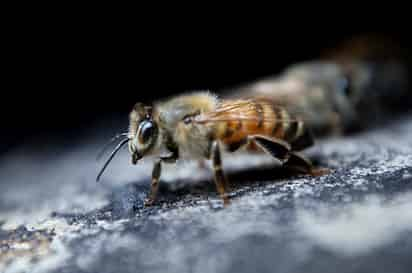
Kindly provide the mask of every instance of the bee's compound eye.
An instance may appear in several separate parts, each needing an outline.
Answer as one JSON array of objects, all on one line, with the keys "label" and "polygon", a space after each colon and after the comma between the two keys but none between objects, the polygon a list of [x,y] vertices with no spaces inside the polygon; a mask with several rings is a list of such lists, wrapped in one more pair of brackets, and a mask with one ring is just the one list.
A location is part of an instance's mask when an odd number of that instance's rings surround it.
[{"label": "bee's compound eye", "polygon": [[139,130],[139,141],[142,143],[147,143],[152,137],[154,133],[155,129],[153,122],[149,121],[145,121],[141,123]]}]

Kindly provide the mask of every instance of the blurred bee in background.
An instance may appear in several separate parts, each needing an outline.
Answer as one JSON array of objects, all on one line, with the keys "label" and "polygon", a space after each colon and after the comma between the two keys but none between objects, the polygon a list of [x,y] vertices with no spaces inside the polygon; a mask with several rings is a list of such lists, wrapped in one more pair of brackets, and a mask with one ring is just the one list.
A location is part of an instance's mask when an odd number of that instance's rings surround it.
[{"label": "blurred bee in background", "polygon": [[332,134],[339,134],[382,121],[382,113],[398,109],[399,103],[409,101],[410,93],[407,87],[407,77],[406,68],[400,62],[389,60],[382,62],[370,62],[357,55],[357,58],[331,59],[294,65],[278,76],[261,80],[251,84],[225,92],[221,100],[211,93],[200,92],[179,96],[147,106],[137,102],[130,114],[129,132],[118,136],[123,138],[112,153],[97,176],[98,181],[109,163],[120,148],[128,143],[133,165],[146,155],[153,155],[157,158],[154,163],[150,193],[145,205],[151,205],[155,201],[158,189],[162,163],[175,163],[179,158],[212,160],[216,188],[225,204],[229,203],[229,185],[222,168],[221,150],[235,152],[241,148],[261,150],[279,160],[283,167],[292,169],[298,172],[311,175],[321,175],[328,172],[327,169],[317,168],[300,152],[315,143],[311,132],[320,137]]},{"label": "blurred bee in background", "polygon": [[259,80],[241,87],[223,91],[230,97],[238,97],[251,96],[268,98],[292,112],[304,113],[306,127],[310,128],[316,137],[321,137],[333,135],[341,135],[381,124],[385,121],[392,119],[394,115],[407,111],[412,107],[411,93],[409,89],[410,64],[410,56],[397,44],[385,37],[367,35],[352,38],[336,49],[328,50],[323,58],[290,66],[280,75]]}]

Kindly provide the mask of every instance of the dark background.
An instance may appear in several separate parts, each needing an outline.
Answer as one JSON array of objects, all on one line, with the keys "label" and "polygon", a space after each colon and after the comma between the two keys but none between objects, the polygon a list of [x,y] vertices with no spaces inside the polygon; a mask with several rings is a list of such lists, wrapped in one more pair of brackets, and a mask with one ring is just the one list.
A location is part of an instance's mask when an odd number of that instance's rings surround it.
[{"label": "dark background", "polygon": [[46,143],[51,136],[74,137],[95,122],[116,115],[127,114],[136,101],[146,101],[184,91],[205,89],[213,91],[247,82],[262,77],[277,73],[291,63],[319,57],[327,50],[352,37],[364,34],[383,35],[408,49],[408,33],[400,31],[395,27],[385,31],[367,31],[356,28],[332,31],[326,28],[292,29],[279,29],[277,25],[267,28],[216,28],[219,30],[197,29],[183,31],[179,28],[163,26],[155,30],[140,26],[135,28],[109,25],[87,24],[74,25],[71,23],[54,25],[48,21],[41,23],[25,23],[19,27],[17,31],[11,31],[10,36],[7,40],[8,50],[4,52],[6,58],[1,113],[2,118],[0,152],[4,152],[19,143],[41,136]]}]

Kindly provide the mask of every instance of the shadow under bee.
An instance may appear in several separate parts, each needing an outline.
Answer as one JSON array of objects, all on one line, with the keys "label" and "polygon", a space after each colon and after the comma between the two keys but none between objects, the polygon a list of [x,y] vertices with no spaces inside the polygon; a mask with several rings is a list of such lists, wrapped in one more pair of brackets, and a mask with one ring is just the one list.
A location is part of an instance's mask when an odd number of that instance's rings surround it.
[{"label": "shadow under bee", "polygon": [[[293,179],[299,177],[306,176],[308,175],[303,175],[294,170],[283,168],[275,164],[267,164],[262,166],[252,168],[248,168],[244,170],[230,171],[226,171],[227,177],[230,182],[230,187],[231,191],[230,196],[233,198],[239,197],[250,191],[258,190],[259,186],[269,184],[275,184],[281,182],[288,182],[288,179]],[[172,203],[180,201],[186,197],[202,199],[214,198],[218,198],[218,194],[216,192],[216,186],[211,176],[209,179],[199,180],[194,183],[189,183],[186,181],[174,181],[167,183],[161,183],[159,190],[159,199],[156,205],[162,205],[162,203]],[[320,158],[311,158],[317,166]]]},{"label": "shadow under bee", "polygon": [[[150,183],[149,179],[142,181],[134,181],[118,187],[113,188],[108,198],[110,203],[99,209],[82,214],[74,213],[61,213],[57,212],[53,213],[53,217],[62,217],[66,219],[69,224],[79,222],[91,225],[95,225],[98,220],[104,220],[111,221],[149,214],[158,209],[170,209],[178,207],[195,206],[200,202],[221,201],[216,191],[216,186],[211,176],[209,179],[197,180],[195,184],[185,180],[179,180],[160,183],[158,200],[151,207],[144,207],[144,201],[148,194],[150,187]],[[289,182],[293,179],[302,176],[295,171],[282,168],[274,164],[268,164],[253,168],[248,168],[243,170],[231,171],[227,171],[227,175],[231,182],[231,193],[230,195],[233,200],[246,194],[253,191],[259,191],[263,185]],[[315,158],[311,157],[316,162],[320,160]]]}]

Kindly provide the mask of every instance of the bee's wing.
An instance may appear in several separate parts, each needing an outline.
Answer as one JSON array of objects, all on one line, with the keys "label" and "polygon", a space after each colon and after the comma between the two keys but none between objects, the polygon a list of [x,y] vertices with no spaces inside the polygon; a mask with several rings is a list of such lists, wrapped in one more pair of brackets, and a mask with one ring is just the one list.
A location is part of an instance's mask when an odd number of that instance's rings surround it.
[{"label": "bee's wing", "polygon": [[328,133],[340,132],[341,127],[348,123],[350,124],[355,118],[355,112],[345,93],[346,82],[338,65],[332,63],[318,62],[309,62],[290,67],[278,76],[259,80],[255,82],[229,90],[224,90],[223,98],[244,98],[248,97],[255,98],[264,98],[285,109],[293,116],[305,121],[306,126],[311,129],[319,136]]},{"label": "bee's wing", "polygon": [[[248,99],[223,100],[214,111],[203,113],[195,118],[195,122],[200,123],[211,123],[222,122],[239,121],[262,122],[297,122],[303,120],[301,116],[289,113],[287,109],[281,105],[264,98],[252,98]],[[270,107],[274,112],[287,111],[288,113],[287,118],[283,118],[279,115],[259,115],[257,111],[257,104],[262,112],[265,107]]]}]

